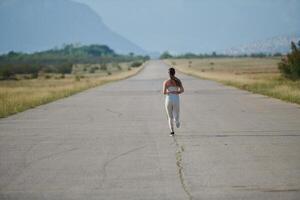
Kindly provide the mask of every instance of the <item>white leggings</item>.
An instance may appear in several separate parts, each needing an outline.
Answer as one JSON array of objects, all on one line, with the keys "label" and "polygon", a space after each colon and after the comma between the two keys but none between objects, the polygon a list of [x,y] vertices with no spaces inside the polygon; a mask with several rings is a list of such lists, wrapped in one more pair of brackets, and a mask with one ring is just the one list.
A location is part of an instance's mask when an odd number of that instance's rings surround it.
[{"label": "white leggings", "polygon": [[178,128],[180,127],[179,114],[179,95],[173,94],[168,94],[165,99],[165,106],[168,117],[168,121],[170,130],[171,132],[175,132],[174,131],[173,121],[175,121],[177,129]]}]

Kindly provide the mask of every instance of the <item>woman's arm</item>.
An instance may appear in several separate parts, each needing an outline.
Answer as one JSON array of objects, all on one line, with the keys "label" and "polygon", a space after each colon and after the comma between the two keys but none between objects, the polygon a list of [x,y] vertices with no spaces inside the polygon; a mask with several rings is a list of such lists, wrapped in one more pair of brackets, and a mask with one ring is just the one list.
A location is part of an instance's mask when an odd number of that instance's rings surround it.
[{"label": "woman's arm", "polygon": [[184,88],[181,82],[180,90],[179,93],[183,93],[184,92]]},{"label": "woman's arm", "polygon": [[166,81],[164,81],[163,86],[163,94],[166,95],[167,94],[166,85]]}]

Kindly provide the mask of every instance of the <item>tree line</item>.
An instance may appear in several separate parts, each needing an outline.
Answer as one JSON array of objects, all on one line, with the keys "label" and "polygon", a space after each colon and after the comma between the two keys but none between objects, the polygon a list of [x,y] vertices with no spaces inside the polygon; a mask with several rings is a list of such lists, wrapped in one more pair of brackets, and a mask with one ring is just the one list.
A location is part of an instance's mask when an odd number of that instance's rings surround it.
[{"label": "tree line", "polygon": [[17,74],[31,74],[33,78],[37,76],[37,74],[41,72],[50,73],[58,73],[67,74],[72,72],[72,68],[74,64],[105,64],[113,62],[117,63],[120,62],[142,62],[151,58],[148,56],[135,55],[131,53],[127,55],[123,55],[115,53],[112,49],[105,45],[96,45],[98,44],[88,45],[79,46],[77,45],[69,44],[62,47],[63,48],[50,49],[50,50],[33,53],[28,53],[16,52],[12,51],[6,54],[0,55],[0,79],[9,79],[13,78]]},{"label": "tree line", "polygon": [[160,55],[160,59],[168,59],[172,58],[179,59],[184,59],[203,58],[227,58],[244,57],[261,58],[270,57],[274,57],[282,56],[282,54],[280,53],[269,54],[265,53],[258,53],[246,54],[236,55],[220,54],[213,52],[210,54],[206,53],[202,54],[188,53],[177,55],[173,55],[167,51],[165,51]]}]

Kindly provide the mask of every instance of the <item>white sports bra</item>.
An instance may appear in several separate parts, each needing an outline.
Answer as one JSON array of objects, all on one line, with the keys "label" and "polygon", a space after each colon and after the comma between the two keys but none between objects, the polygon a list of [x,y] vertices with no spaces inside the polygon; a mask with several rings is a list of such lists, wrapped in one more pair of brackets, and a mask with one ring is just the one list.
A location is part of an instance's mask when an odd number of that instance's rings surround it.
[{"label": "white sports bra", "polygon": [[173,92],[178,91],[178,87],[176,86],[170,86],[166,89],[170,92]]}]

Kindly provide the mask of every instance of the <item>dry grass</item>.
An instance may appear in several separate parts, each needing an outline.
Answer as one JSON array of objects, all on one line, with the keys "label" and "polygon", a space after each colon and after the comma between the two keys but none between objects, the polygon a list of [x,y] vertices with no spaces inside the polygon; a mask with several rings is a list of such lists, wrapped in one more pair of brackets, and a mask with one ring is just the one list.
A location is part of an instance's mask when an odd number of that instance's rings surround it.
[{"label": "dry grass", "polygon": [[56,79],[53,77],[50,79],[41,78],[29,80],[7,81],[0,81],[0,117],[5,117],[15,113],[23,111],[27,109],[35,107],[39,105],[47,103],[61,98],[66,97],[84,90],[107,83],[108,82],[114,81],[127,78],[139,72],[143,67],[135,68],[131,70],[125,70],[116,72],[109,76],[86,75],[83,77],[79,78],[79,76],[71,75],[67,76],[64,78]]},{"label": "dry grass", "polygon": [[300,104],[300,81],[292,81],[284,78],[278,73],[277,64],[281,58],[219,58],[217,59],[172,59],[164,61],[173,66],[180,71],[184,73],[206,79],[214,80],[222,83],[253,92],[273,97],[287,101]]}]

